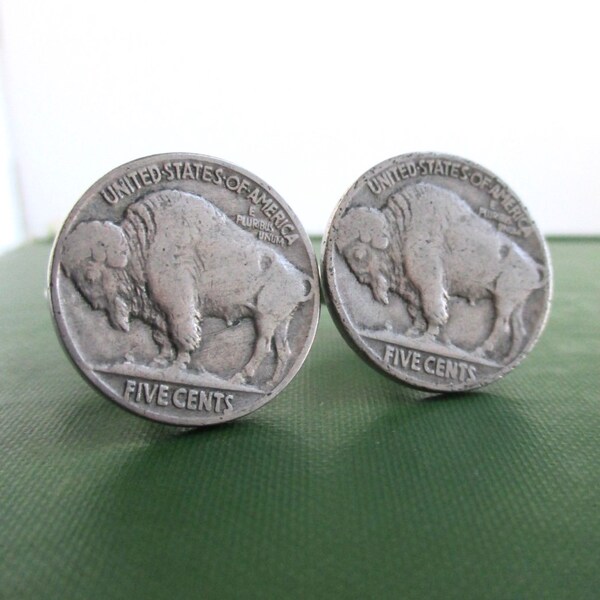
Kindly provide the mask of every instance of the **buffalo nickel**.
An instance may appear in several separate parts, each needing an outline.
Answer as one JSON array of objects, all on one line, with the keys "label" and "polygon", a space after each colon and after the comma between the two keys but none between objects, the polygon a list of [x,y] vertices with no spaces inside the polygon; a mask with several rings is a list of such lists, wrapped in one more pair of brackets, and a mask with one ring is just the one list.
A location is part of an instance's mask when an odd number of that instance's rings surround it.
[{"label": "buffalo nickel", "polygon": [[72,209],[54,244],[49,277],[51,307],[59,337],[80,372],[107,396],[131,412],[157,421],[186,426],[208,425],[228,421],[256,410],[280,392],[298,371],[312,344],[319,316],[318,272],[312,245],[293,212],[273,189],[249,172],[218,159],[199,155],[178,153],[152,156],[121,165],[94,184]]},{"label": "buffalo nickel", "polygon": [[332,216],[323,245],[323,281],[331,312],[343,335],[363,357],[392,377],[418,388],[433,391],[456,391],[476,388],[500,378],[516,366],[532,348],[545,325],[551,298],[551,271],[549,254],[543,239],[523,204],[506,184],[489,171],[472,162],[454,156],[426,153],[405,155],[386,160],[361,176],[343,197]]}]

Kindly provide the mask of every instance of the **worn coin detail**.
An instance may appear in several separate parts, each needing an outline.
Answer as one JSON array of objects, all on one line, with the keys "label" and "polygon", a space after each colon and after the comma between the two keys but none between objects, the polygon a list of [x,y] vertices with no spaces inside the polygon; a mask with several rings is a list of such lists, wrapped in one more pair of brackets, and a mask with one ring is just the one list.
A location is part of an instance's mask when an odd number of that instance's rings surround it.
[{"label": "worn coin detail", "polygon": [[319,316],[319,292],[317,264],[310,240],[289,207],[275,191],[251,173],[216,158],[180,153],[151,156],[120,166],[95,183],[74,206],[56,240],[51,259],[49,278],[51,308],[59,337],[76,366],[90,382],[125,409],[157,421],[186,426],[209,425],[231,420],[256,410],[279,393],[299,370],[313,341]]},{"label": "worn coin detail", "polygon": [[330,310],[345,339],[369,362],[395,378],[420,389],[435,391],[456,391],[476,388],[500,378],[520,363],[539,338],[549,312],[552,278],[549,253],[543,239],[523,204],[500,178],[475,163],[454,156],[426,153],[399,156],[383,162],[361,176],[337,205],[323,242],[322,277]]}]

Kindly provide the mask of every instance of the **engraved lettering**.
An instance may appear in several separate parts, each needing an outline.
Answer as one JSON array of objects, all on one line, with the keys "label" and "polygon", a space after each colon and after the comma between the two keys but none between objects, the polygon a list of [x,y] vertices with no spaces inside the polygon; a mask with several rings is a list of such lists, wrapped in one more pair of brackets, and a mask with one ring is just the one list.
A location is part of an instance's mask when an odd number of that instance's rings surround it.
[{"label": "engraved lettering", "polygon": [[392,360],[396,353],[396,349],[395,347],[388,344],[385,345],[385,346],[383,358],[384,363],[386,363],[391,364]]},{"label": "engraved lettering", "polygon": [[250,183],[246,178],[242,179],[242,180],[238,190],[238,194],[244,194],[244,192],[250,189]]},{"label": "engraved lettering", "polygon": [[290,235],[285,235],[284,237],[287,242],[288,246],[290,246],[300,237],[299,234],[288,234]]},{"label": "engraved lettering", "polygon": [[259,203],[260,191],[258,187],[257,187],[248,194],[247,199],[251,201],[252,203],[257,204]]},{"label": "engraved lettering", "polygon": [[206,182],[212,182],[213,180],[213,174],[212,167],[208,165],[206,165],[203,170],[202,176],[202,180]]},{"label": "engraved lettering", "polygon": [[442,378],[445,376],[445,365],[446,361],[442,358],[438,358],[437,361],[435,372],[436,376]]},{"label": "engraved lettering", "polygon": [[213,392],[209,392],[208,394],[203,390],[200,391],[199,409],[201,410],[212,411],[212,406]]},{"label": "engraved lettering", "polygon": [[142,188],[143,184],[140,180],[140,174],[136,171],[135,170],[130,172],[128,176],[133,181],[136,186],[138,190]]},{"label": "engraved lettering", "polygon": [[226,188],[232,191],[237,191],[240,185],[240,179],[238,176],[234,175],[230,175],[226,180]]},{"label": "engraved lettering", "polygon": [[161,181],[162,177],[161,171],[157,166],[153,165],[152,166],[130,171],[122,177],[116,180],[111,184],[99,192],[103,200],[112,205],[116,204],[119,200],[136,192],[146,186],[150,186]]},{"label": "engraved lettering", "polygon": [[458,366],[456,362],[449,359],[446,363],[446,368],[444,376],[445,378],[456,379],[457,379],[458,375]]},{"label": "engraved lettering", "polygon": [[126,382],[123,397],[125,401],[129,401],[131,393],[135,392],[136,388],[136,382],[133,380],[128,379]]},{"label": "engraved lettering", "polygon": [[[276,234],[265,231],[258,231],[258,239],[262,241],[281,246],[285,246],[285,241],[286,241],[283,237]],[[287,243],[290,245],[290,242]]]},{"label": "engraved lettering", "polygon": [[459,362],[458,365],[459,371],[460,369],[459,379],[462,383],[466,380],[466,376],[468,372],[469,367],[470,366],[463,362]]},{"label": "engraved lettering", "polygon": [[224,173],[223,169],[219,168],[217,168],[214,172],[214,183],[217,185],[223,185],[224,177]]},{"label": "engraved lettering", "polygon": [[263,212],[266,216],[270,218],[274,218],[274,215],[277,213],[278,209],[278,205],[273,202],[264,208]]},{"label": "engraved lettering", "polygon": [[368,181],[367,179],[367,184],[370,189],[374,194],[377,194],[381,193],[382,189],[378,182],[374,179],[369,179]]},{"label": "engraved lettering", "polygon": [[150,175],[150,174],[146,168],[140,170],[139,174],[141,178],[144,185],[148,186],[152,184],[152,179]]},{"label": "engraved lettering", "polygon": [[160,182],[162,178],[160,169],[155,165],[151,165],[148,169],[150,173],[151,181],[155,184]]},{"label": "engraved lettering", "polygon": [[471,175],[469,180],[471,184],[472,185],[479,188],[483,180],[483,176],[480,172],[476,171],[471,174]]},{"label": "engraved lettering", "polygon": [[139,403],[142,399],[142,385],[137,385],[137,391],[135,401]]},{"label": "engraved lettering", "polygon": [[419,352],[415,352],[413,355],[410,367],[413,371],[420,371],[421,369],[420,360],[421,362],[421,355]]},{"label": "engraved lettering", "polygon": [[182,409],[186,408],[186,404],[187,390],[184,386],[176,390],[173,395],[172,400],[173,405],[177,408]]},{"label": "engraved lettering", "polygon": [[389,175],[389,174],[390,173],[385,171],[380,174],[376,178],[382,189],[384,189],[392,187],[393,183]]},{"label": "engraved lettering", "polygon": [[188,392],[186,407],[189,410],[193,410],[198,408],[198,400],[199,390],[191,388]]},{"label": "engraved lettering", "polygon": [[116,204],[118,202],[119,198],[112,187],[112,186],[108,185],[106,189],[101,191],[101,195],[106,202],[112,205]]},{"label": "engraved lettering", "polygon": [[160,406],[169,406],[169,385],[161,384],[158,391],[158,395],[156,403]]},{"label": "engraved lettering", "polygon": [[221,403],[225,396],[223,393],[215,391],[214,393],[213,391],[214,407],[214,411],[218,413],[219,412],[221,412],[222,407]]},{"label": "engraved lettering", "polygon": [[154,383],[151,388],[149,383],[144,382],[142,385],[144,392],[145,400],[147,404],[151,404],[155,399],[158,391],[159,385]]},{"label": "engraved lettering", "polygon": [[445,380],[457,381],[462,383],[470,381],[476,381],[477,377],[477,371],[476,366],[462,361],[456,361],[450,358],[440,356],[430,353],[423,353],[391,344],[386,343],[383,350],[383,363],[409,371],[417,372],[422,371],[427,374]]},{"label": "engraved lettering", "polygon": [[283,223],[288,221],[287,220],[285,215],[280,209],[273,217],[273,221],[276,228],[281,229]]},{"label": "engraved lettering", "polygon": [[175,170],[176,176],[175,174],[176,179],[181,179],[182,177],[182,171],[183,163],[181,162],[174,162],[176,163],[172,163]]},{"label": "engraved lettering", "polygon": [[503,223],[510,226],[513,222],[511,218],[506,214],[491,210],[484,207],[480,207],[478,213],[482,217],[494,220]]},{"label": "engraved lettering", "polygon": [[372,192],[377,195],[383,191],[392,187],[399,182],[418,175],[420,171],[424,173],[428,169],[426,164],[417,166],[414,162],[410,161],[392,167],[367,180],[367,185]]},{"label": "engraved lettering", "polygon": [[189,162],[185,162],[183,168],[182,179],[195,179],[193,170]]},{"label": "engraved lettering", "polygon": [[[235,220],[236,224],[240,225],[247,228],[256,229],[261,231],[272,232],[274,231],[274,227],[272,222],[254,217],[249,215],[237,214]],[[255,207],[251,207],[252,209]]]},{"label": "engraved lettering", "polygon": [[403,348],[400,348],[400,362],[402,367],[404,368],[408,368],[408,367],[412,353],[412,351],[408,351]]},{"label": "engraved lettering", "polygon": [[123,178],[119,178],[113,183],[113,187],[116,193],[120,199],[131,194],[134,190],[130,188],[130,186]]},{"label": "engraved lettering", "polygon": [[[259,239],[278,245],[286,245],[282,242],[287,242],[288,246],[292,245],[300,236],[295,233],[291,233],[296,230],[277,203],[272,200],[269,196],[256,187],[247,195],[247,199],[251,201],[270,221],[279,231],[280,235],[274,234],[270,235],[268,231],[264,228],[259,234]],[[243,182],[238,181],[238,185],[242,186]]]},{"label": "engraved lettering", "polygon": [[141,381],[133,379],[127,379],[124,386],[123,399],[127,402],[141,402],[163,408],[171,408],[186,411],[199,411],[217,414],[224,414],[233,410],[235,398],[233,394],[222,391],[207,390],[183,386],[173,389],[168,384],[155,382]]},{"label": "engraved lettering", "polygon": [[175,176],[172,165],[169,161],[163,165],[164,172],[166,173],[166,177],[167,181],[173,181],[175,178]]},{"label": "engraved lettering", "polygon": [[431,375],[435,375],[435,357],[430,355],[425,360],[423,364],[423,369],[427,374]]},{"label": "engraved lettering", "polygon": [[271,198],[270,198],[263,192],[261,192],[255,204],[259,204],[264,213],[265,211],[264,209],[274,204]]}]

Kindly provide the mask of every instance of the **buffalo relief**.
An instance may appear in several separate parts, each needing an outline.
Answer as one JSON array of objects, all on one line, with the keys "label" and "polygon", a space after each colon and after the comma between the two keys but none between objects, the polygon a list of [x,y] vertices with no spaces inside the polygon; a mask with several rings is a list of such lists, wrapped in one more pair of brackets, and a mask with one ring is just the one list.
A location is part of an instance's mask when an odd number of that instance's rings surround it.
[{"label": "buffalo relief", "polygon": [[[223,212],[200,195],[176,190],[164,190],[147,194],[129,206],[120,222],[94,220],[81,222],[66,236],[60,260],[63,270],[92,309],[104,312],[112,329],[128,333],[133,320],[138,320],[150,327],[157,353],[147,367],[146,375],[165,369],[184,371],[191,368],[192,355],[203,347],[203,321],[208,318],[221,320],[225,327],[232,327],[244,320],[252,321],[255,333],[250,357],[240,370],[227,378],[231,384],[242,386],[247,384],[269,389],[277,385],[285,375],[291,353],[287,332],[295,310],[313,296],[316,285],[312,278],[300,270],[270,245],[261,241],[237,225]],[[257,371],[268,356],[274,356],[274,366],[268,381],[252,381]],[[135,361],[131,351],[123,357],[125,362]]]},{"label": "buffalo relief", "polygon": [[393,378],[423,390],[437,392],[464,391],[477,388],[503,377],[527,355],[540,335],[548,316],[552,274],[546,245],[524,205],[501,179],[476,163],[454,156],[434,153],[414,153],[389,158],[365,172],[350,187],[334,211],[323,244],[323,282],[333,320],[354,349],[371,364]]},{"label": "buffalo relief", "polygon": [[408,338],[429,342],[429,347],[453,348],[456,344],[446,329],[452,318],[448,303],[454,298],[464,299],[472,308],[480,301],[491,302],[494,314],[488,334],[475,348],[467,348],[472,358],[501,363],[510,362],[522,350],[527,334],[523,319],[523,310],[530,294],[547,283],[545,268],[532,259],[518,244],[478,215],[454,192],[429,183],[411,184],[390,195],[381,209],[366,207],[350,208],[339,220],[336,241],[337,248],[358,281],[370,288],[374,299],[379,303],[388,305],[390,292],[404,300],[412,325],[402,333]]}]

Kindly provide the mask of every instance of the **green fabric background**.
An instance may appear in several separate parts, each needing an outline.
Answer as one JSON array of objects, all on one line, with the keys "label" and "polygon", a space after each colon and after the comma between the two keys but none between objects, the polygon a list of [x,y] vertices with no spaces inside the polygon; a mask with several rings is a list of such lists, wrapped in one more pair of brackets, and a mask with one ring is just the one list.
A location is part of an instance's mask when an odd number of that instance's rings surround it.
[{"label": "green fabric background", "polygon": [[362,362],[341,339],[325,308],[313,348],[303,369],[280,396],[258,412],[229,425],[194,431],[156,424],[131,415],[104,399],[81,379],[58,345],[43,294],[49,245],[32,244],[0,258],[1,561],[0,596],[4,598],[548,598],[600,598],[600,317],[600,240],[554,240],[550,245],[555,267],[555,298],[548,328],[529,358],[505,379],[475,393],[428,396],[387,380]]}]

